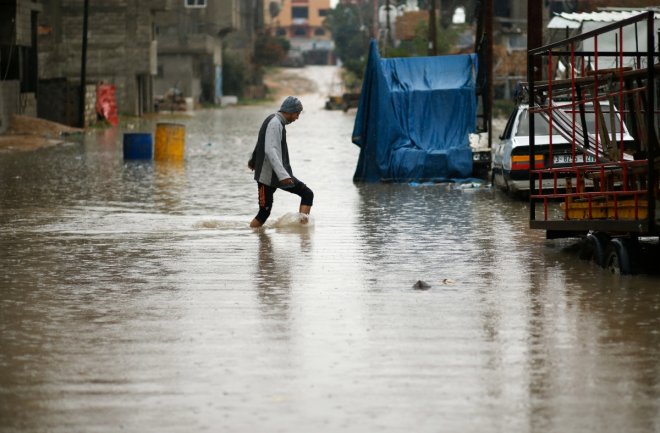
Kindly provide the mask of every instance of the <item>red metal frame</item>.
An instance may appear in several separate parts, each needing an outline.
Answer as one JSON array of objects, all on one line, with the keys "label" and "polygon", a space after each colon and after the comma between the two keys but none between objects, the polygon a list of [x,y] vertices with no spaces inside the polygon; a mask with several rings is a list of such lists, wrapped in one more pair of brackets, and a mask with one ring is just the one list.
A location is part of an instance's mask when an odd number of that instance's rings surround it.
[{"label": "red metal frame", "polygon": [[[619,224],[622,220],[643,222],[637,227],[647,234],[659,234],[655,220],[655,202],[660,187],[657,183],[659,168],[651,162],[658,153],[658,140],[653,129],[657,114],[654,107],[655,63],[653,24],[654,14],[649,12],[564,41],[529,51],[528,65],[535,65],[535,56],[542,56],[546,61],[547,81],[535,84],[532,66],[528,68],[531,113],[542,113],[549,123],[550,137],[546,169],[530,169],[530,218],[532,227],[572,232],[590,227],[590,221],[598,225],[600,230],[607,229],[609,221],[613,233],[623,227],[627,230],[635,226],[631,224]],[[637,31],[637,23],[645,20],[648,28],[647,41],[650,52],[624,52],[624,31]],[[645,121],[644,129],[636,123],[630,131],[635,137],[639,150],[645,149],[646,154],[643,159],[634,160],[627,158],[624,136],[624,117],[632,115]],[[555,126],[562,129],[563,136],[570,141],[572,164],[567,167],[555,167],[553,160],[554,151],[553,134]],[[577,112],[584,116],[585,103],[593,104],[595,131],[593,140],[589,138],[589,132],[578,126]],[[570,78],[566,80],[555,80],[555,58],[569,57]],[[615,52],[599,51],[599,39],[608,32],[614,32]],[[619,136],[614,131],[613,107],[609,111],[609,123],[602,110],[601,103],[604,99],[618,108]],[[530,116],[530,167],[535,167],[534,116]],[[576,45],[587,40],[593,41],[594,52],[576,52]],[[577,221],[570,219],[570,212],[579,206],[582,210],[586,205],[587,213]],[[562,115],[556,123],[557,109],[571,114],[571,131],[566,130],[567,119]],[[614,59],[615,67],[601,68],[598,59]],[[596,163],[588,162],[588,154],[593,143]],[[585,182],[588,178],[596,186],[588,190]],[[594,59],[592,70],[587,70],[586,62]],[[641,54],[647,57],[647,65],[641,66]],[[625,66],[625,58],[633,58],[632,66]],[[629,88],[634,77],[637,88]],[[577,66],[578,59],[581,64],[579,78]],[[542,220],[539,214],[537,206],[542,209]],[[569,99],[555,103],[563,96]],[[548,183],[551,179],[552,187],[544,188]],[[581,94],[585,89],[592,94]],[[584,137],[578,137],[578,128]],[[612,158],[618,149],[618,158]],[[603,217],[604,202],[606,219]],[[582,162],[577,158],[582,153]]]}]

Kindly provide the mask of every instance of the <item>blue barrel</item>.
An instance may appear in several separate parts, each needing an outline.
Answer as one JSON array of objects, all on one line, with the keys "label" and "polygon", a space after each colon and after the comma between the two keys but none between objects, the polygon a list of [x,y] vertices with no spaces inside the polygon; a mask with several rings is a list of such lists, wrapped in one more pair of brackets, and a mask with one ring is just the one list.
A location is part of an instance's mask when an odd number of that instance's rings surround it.
[{"label": "blue barrel", "polygon": [[124,159],[152,159],[153,151],[153,142],[151,133],[125,133],[123,139],[123,153]]}]

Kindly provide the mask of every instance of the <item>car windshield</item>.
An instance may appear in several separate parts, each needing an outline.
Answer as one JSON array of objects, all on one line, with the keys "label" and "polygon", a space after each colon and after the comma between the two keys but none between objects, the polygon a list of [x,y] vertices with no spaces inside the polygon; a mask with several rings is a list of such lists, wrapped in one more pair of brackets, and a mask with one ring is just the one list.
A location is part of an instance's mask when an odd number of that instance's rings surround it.
[{"label": "car windshield", "polygon": [[[620,134],[621,128],[621,121],[617,113],[612,120],[610,117],[610,105],[601,103],[602,117],[599,122],[604,121],[607,131],[611,133],[613,131]],[[587,104],[585,108],[585,119],[588,131],[592,135],[596,133],[596,120],[597,116],[594,112],[592,104]],[[548,121],[543,118],[539,113],[534,113],[535,133],[536,136],[549,135],[549,126]],[[520,117],[518,125],[517,136],[529,136],[529,114],[528,110],[524,110]],[[567,116],[572,117],[574,112],[577,125],[581,125],[580,114],[579,110],[564,110],[567,114]],[[557,125],[553,125],[554,135],[560,134],[556,126]],[[599,123],[599,128],[602,126]]]},{"label": "car windshield", "polygon": [[[534,122],[535,134],[536,136],[545,135],[549,135],[549,123],[538,113],[534,113]],[[529,110],[525,110],[521,114],[516,135],[519,136],[529,136]],[[558,136],[559,132],[553,124],[553,129],[555,134]]]},{"label": "car windshield", "polygon": [[[611,133],[613,130],[617,133],[621,131],[621,120],[615,113],[614,119],[610,119],[610,112],[609,105],[601,107],[602,116],[603,116],[599,122],[604,120],[607,131]],[[587,106],[585,109],[585,119],[589,133],[595,134],[596,130],[596,114],[595,114],[592,106]],[[580,115],[579,110],[575,110],[576,121],[580,122]],[[569,116],[572,116],[572,112],[568,111]],[[612,123],[614,123],[613,127],[612,129]]]}]

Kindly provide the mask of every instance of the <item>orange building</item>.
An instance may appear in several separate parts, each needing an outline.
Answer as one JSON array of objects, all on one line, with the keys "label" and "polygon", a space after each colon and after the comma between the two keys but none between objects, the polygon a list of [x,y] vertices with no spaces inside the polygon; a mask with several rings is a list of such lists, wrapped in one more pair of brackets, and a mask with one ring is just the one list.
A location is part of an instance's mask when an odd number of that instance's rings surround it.
[{"label": "orange building", "polygon": [[[323,27],[323,23],[331,8],[330,4],[330,0],[282,0],[278,1],[270,1],[268,6],[272,3],[276,3],[279,7],[279,12],[277,15],[268,17],[267,22],[274,31],[275,35],[288,38],[292,43],[292,45],[300,48],[304,50],[319,48],[326,46],[327,42],[331,41],[331,36],[328,30]],[[266,11],[274,10],[270,7],[266,7]]]}]

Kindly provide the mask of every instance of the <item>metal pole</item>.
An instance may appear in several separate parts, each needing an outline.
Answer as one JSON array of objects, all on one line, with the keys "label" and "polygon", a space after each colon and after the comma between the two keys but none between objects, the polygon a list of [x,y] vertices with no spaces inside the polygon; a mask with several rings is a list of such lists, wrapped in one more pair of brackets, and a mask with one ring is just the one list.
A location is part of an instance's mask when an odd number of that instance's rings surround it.
[{"label": "metal pole", "polygon": [[84,0],[83,21],[82,49],[81,64],[80,83],[79,106],[79,126],[83,128],[85,127],[85,109],[86,77],[86,63],[87,55],[88,33],[88,12],[89,0]]},{"label": "metal pole", "polygon": [[[543,2],[536,0],[528,0],[528,8],[527,29],[528,39],[527,48],[528,50],[540,47],[543,45],[543,19],[542,15],[543,7]],[[541,56],[535,56],[534,73],[534,78],[539,81],[542,79],[542,69]],[[530,101],[530,107],[533,102],[534,101]]]},{"label": "metal pole", "polygon": [[[528,53],[528,68],[527,77],[529,85],[529,106],[530,110],[529,119],[530,149],[529,158],[530,204],[530,223],[536,219],[536,199],[531,197],[536,194],[534,179],[531,172],[535,167],[535,150],[534,146],[535,142],[534,138],[535,130],[534,120],[535,116],[530,111],[534,106],[535,95],[534,88],[535,80],[542,81],[542,55],[533,56]],[[527,34],[528,34],[527,46],[528,50],[534,49],[542,46],[542,12],[543,2],[536,0],[528,0]]]},{"label": "metal pole", "polygon": [[390,11],[390,0],[386,0],[386,30],[385,47],[387,47],[390,45],[391,35]]},{"label": "metal pole", "polygon": [[488,148],[492,148],[492,112],[493,90],[493,21],[493,0],[485,0],[485,13],[484,31],[486,35],[486,66],[486,94],[484,100],[484,113],[486,117],[488,136]]},{"label": "metal pole", "polygon": [[379,0],[373,0],[373,26],[372,24],[373,30],[373,38],[377,40],[379,39],[379,27],[378,12]]},{"label": "metal pole", "polygon": [[535,127],[534,120],[535,116],[531,112],[531,108],[533,108],[533,101],[535,97],[534,91],[535,75],[533,63],[534,61],[534,56],[528,53],[527,59],[527,73],[529,86],[528,90],[529,94],[529,138],[530,142],[529,149],[529,183],[530,199],[529,216],[530,222],[535,220],[535,214],[536,200],[532,198],[535,194],[535,183],[531,171],[535,165],[535,151],[534,147]]},{"label": "metal pole", "polygon": [[647,102],[645,116],[647,141],[648,179],[648,190],[647,194],[648,208],[648,229],[651,233],[656,231],[656,200],[655,195],[657,174],[655,164],[656,156],[658,149],[658,140],[655,131],[655,112],[656,108],[655,97],[655,81],[654,50],[655,46],[653,25],[654,27],[654,12],[648,12],[647,23],[647,81],[646,85],[647,89]]},{"label": "metal pole", "polygon": [[436,0],[430,0],[429,13],[429,56],[437,56],[437,48],[436,25]]}]

